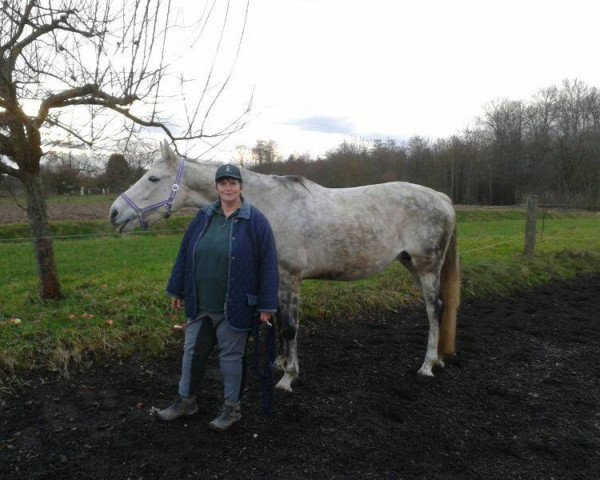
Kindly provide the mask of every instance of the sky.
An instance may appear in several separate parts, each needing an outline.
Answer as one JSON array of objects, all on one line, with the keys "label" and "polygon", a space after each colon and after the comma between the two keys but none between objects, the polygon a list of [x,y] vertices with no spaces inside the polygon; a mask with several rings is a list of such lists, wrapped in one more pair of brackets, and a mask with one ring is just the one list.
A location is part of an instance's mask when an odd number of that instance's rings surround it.
[{"label": "sky", "polygon": [[[343,141],[365,141],[391,138],[402,141],[416,135],[432,139],[449,137],[472,125],[487,103],[497,99],[528,100],[540,89],[560,84],[563,79],[578,79],[592,86],[600,87],[599,39],[597,26],[600,10],[595,1],[501,0],[251,0],[244,39],[227,96],[221,102],[221,111],[240,112],[246,99],[253,93],[253,106],[246,127],[210,153],[221,161],[232,160],[238,145],[253,146],[257,140],[274,140],[283,156],[309,153],[313,158],[336,148]],[[195,61],[185,63],[188,70],[201,63],[202,49],[194,47]],[[194,2],[182,0],[184,10]],[[243,2],[235,0],[231,3],[240,7]]]}]

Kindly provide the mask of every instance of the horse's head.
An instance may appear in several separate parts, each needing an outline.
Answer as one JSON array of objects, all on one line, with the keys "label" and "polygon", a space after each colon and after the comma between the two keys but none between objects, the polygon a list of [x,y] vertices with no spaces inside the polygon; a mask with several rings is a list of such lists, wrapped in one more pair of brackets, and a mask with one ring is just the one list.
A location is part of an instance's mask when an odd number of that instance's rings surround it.
[{"label": "horse's head", "polygon": [[170,148],[166,141],[161,146],[162,158],[154,165],[133,185],[116,199],[110,209],[110,223],[121,232],[129,231],[140,225],[145,231],[150,224],[169,216],[184,205],[187,193],[184,187],[184,174],[186,162],[178,157]]}]

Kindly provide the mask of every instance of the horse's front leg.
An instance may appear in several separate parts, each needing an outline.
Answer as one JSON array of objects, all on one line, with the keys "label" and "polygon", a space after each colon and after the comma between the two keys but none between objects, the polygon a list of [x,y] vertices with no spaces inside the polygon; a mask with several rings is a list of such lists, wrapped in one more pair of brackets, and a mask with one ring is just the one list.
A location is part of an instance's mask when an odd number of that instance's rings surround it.
[{"label": "horse's front leg", "polygon": [[298,319],[299,301],[299,282],[295,282],[283,281],[279,291],[280,308],[279,315],[280,337],[279,350],[276,362],[276,366],[279,370],[283,370],[284,374],[280,381],[276,384],[276,388],[292,393],[292,382],[299,376],[299,368],[297,352]]}]

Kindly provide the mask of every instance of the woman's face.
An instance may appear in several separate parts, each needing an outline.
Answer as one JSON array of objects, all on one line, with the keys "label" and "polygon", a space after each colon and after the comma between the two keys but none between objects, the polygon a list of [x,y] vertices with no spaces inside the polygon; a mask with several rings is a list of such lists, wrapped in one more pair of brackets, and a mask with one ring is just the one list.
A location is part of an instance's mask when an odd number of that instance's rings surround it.
[{"label": "woman's face", "polygon": [[235,202],[241,199],[242,184],[238,180],[230,178],[223,178],[216,182],[216,187],[219,198],[222,202],[230,203]]}]

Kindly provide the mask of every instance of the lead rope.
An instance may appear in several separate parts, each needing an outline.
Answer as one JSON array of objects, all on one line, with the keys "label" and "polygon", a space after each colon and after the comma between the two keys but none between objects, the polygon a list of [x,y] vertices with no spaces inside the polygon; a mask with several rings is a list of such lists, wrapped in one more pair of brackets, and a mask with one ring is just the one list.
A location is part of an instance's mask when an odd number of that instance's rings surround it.
[{"label": "lead rope", "polygon": [[253,369],[255,373],[260,380],[261,384],[261,398],[263,406],[263,413],[268,416],[272,415],[273,411],[273,395],[275,351],[275,326],[270,327],[266,326],[262,329],[266,331],[265,348],[265,355],[264,366],[261,370],[259,363],[260,349],[260,327],[261,323],[257,318],[252,333],[254,337],[253,354]]}]

